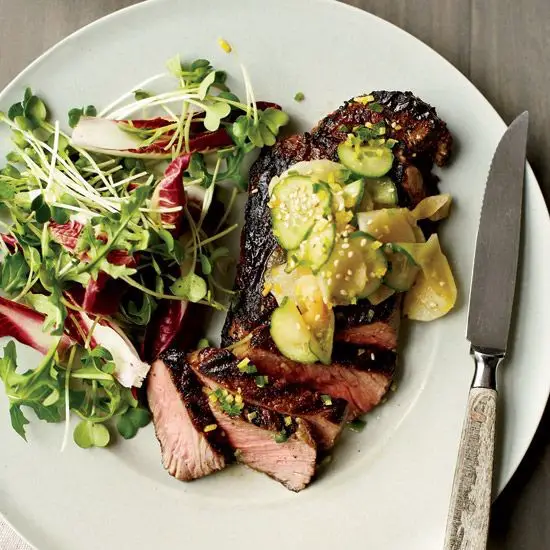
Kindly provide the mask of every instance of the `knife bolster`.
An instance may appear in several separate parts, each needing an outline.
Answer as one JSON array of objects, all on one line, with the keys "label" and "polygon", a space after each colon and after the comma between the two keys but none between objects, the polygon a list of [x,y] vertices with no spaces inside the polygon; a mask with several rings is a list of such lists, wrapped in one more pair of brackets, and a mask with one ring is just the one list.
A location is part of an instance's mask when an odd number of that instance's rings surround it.
[{"label": "knife bolster", "polygon": [[474,388],[483,388],[496,390],[496,371],[498,367],[503,359],[505,354],[496,350],[485,349],[472,346],[471,351],[475,364],[475,371],[471,387]]}]

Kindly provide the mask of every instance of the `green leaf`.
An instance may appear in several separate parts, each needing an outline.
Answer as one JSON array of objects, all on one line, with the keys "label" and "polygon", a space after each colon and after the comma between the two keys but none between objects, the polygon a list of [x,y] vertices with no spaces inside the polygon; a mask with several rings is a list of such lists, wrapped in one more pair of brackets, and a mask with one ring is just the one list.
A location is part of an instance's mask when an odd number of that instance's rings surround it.
[{"label": "green leaf", "polygon": [[216,249],[215,249],[210,256],[210,260],[213,264],[217,262],[220,258],[229,256],[230,253],[228,248],[226,247],[220,247]]},{"label": "green leaf", "polygon": [[14,166],[11,164],[7,164],[0,172],[0,174],[9,178],[16,179],[21,179],[21,174],[19,170]]},{"label": "green leaf", "polygon": [[68,119],[69,125],[71,128],[75,128],[83,114],[83,109],[81,108],[74,108],[68,111]]},{"label": "green leaf", "polygon": [[134,97],[136,101],[138,101],[151,97],[150,93],[146,91],[141,89],[136,89],[138,90],[134,90]]},{"label": "green leaf", "polygon": [[41,99],[36,96],[31,96],[25,104],[24,109],[24,116],[33,121],[36,125],[40,125],[42,123],[46,121],[48,115],[46,106]]},{"label": "green leaf", "polygon": [[25,425],[29,424],[29,422],[22,412],[20,406],[16,404],[11,404],[9,409],[11,422],[13,429],[26,441]]},{"label": "green leaf", "polygon": [[85,116],[92,117],[96,117],[97,115],[97,110],[95,106],[93,105],[88,105],[84,110],[84,112]]},{"label": "green leaf", "polygon": [[138,432],[138,428],[134,426],[131,420],[124,415],[118,419],[118,420],[116,425],[117,429],[121,436],[125,439],[130,439],[134,437]]},{"label": "green leaf", "polygon": [[269,108],[261,113],[260,119],[275,136],[277,136],[281,127],[286,125],[289,121],[289,117],[287,113],[281,110],[272,108]]},{"label": "green leaf", "polygon": [[259,148],[263,147],[264,143],[262,137],[260,133],[259,126],[257,125],[253,125],[249,127],[248,132],[248,137],[253,145]]},{"label": "green leaf", "polygon": [[240,141],[244,141],[247,135],[250,123],[250,119],[244,115],[240,115],[237,119],[233,124],[232,129],[233,135]]},{"label": "green leaf", "polygon": [[60,224],[64,224],[68,222],[70,218],[70,212],[67,210],[63,208],[56,207],[52,207],[51,212],[52,219],[57,223]]},{"label": "green leaf", "polygon": [[214,131],[218,129],[220,125],[222,119],[231,113],[231,107],[227,103],[218,102],[214,103],[204,103],[205,112],[205,116],[204,125],[206,129],[210,131]]},{"label": "green leaf", "polygon": [[164,242],[166,245],[168,252],[173,252],[174,248],[174,239],[173,237],[169,231],[165,229],[160,229],[158,232],[159,236]]},{"label": "green leaf", "polygon": [[204,275],[208,275],[211,274],[212,270],[212,266],[210,262],[208,257],[204,254],[201,253],[199,257],[200,257],[201,268]]},{"label": "green leaf", "polygon": [[235,102],[240,103],[240,100],[238,96],[237,96],[233,93],[227,91],[223,91],[218,94],[219,99],[220,98],[221,98],[229,100]]},{"label": "green leaf", "polygon": [[203,278],[192,272],[187,275],[176,280],[170,288],[174,295],[185,298],[192,302],[198,302],[206,296],[208,290],[206,283]]},{"label": "green leaf", "polygon": [[207,75],[202,81],[199,87],[198,91],[199,99],[204,100],[208,93],[209,89],[216,80],[216,73],[217,72],[213,71]]},{"label": "green leaf", "polygon": [[276,137],[275,136],[263,122],[259,122],[259,129],[261,138],[265,146],[270,146],[274,145],[276,141]]},{"label": "green leaf", "polygon": [[168,60],[166,63],[166,67],[167,69],[173,76],[180,77],[182,72],[182,67],[180,57],[181,56],[177,55]]},{"label": "green leaf", "polygon": [[103,447],[107,446],[110,440],[110,435],[108,429],[102,424],[83,420],[75,428],[73,436],[75,443],[82,448],[99,447]]},{"label": "green leaf", "polygon": [[13,121],[14,121],[16,117],[20,117],[23,116],[24,111],[22,106],[21,103],[15,103],[9,108],[8,113],[8,117]]},{"label": "green leaf", "polygon": [[151,414],[147,409],[140,407],[135,408],[129,408],[125,414],[132,422],[136,427],[141,428],[145,427],[149,424],[151,420]]},{"label": "green leaf", "polygon": [[29,272],[29,268],[26,259],[21,251],[17,251],[16,253],[7,255],[4,257],[3,261],[0,265],[0,286],[6,293],[16,293],[25,287]]}]

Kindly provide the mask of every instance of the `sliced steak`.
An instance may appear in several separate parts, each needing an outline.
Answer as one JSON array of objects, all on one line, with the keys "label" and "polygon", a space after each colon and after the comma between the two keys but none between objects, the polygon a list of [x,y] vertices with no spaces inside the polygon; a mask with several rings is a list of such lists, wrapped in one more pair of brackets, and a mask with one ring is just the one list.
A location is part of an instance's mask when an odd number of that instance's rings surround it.
[{"label": "sliced steak", "polygon": [[240,393],[246,403],[257,406],[282,414],[302,418],[310,425],[319,447],[324,450],[331,448],[349,417],[350,412],[346,402],[340,399],[334,399],[332,404],[326,404],[320,394],[305,386],[287,383],[283,380],[271,380],[263,387],[258,387],[254,375],[241,372],[237,366],[240,361],[229,351],[224,349],[206,348],[188,355],[188,362],[203,384],[212,390],[221,387],[233,393]]},{"label": "sliced steak", "polygon": [[161,447],[163,464],[170,474],[180,480],[188,481],[202,477],[224,468],[227,461],[233,457],[227,441],[220,430],[208,431],[207,427],[215,425],[216,421],[209,406],[208,400],[194,373],[181,359],[181,354],[168,349],[153,364],[148,377],[147,394],[149,404],[153,417],[156,435]]},{"label": "sliced steak", "polygon": [[230,416],[221,410],[215,403],[211,403],[212,411],[220,428],[224,431],[230,444],[235,450],[235,456],[238,461],[256,470],[264,473],[283,484],[287,488],[296,492],[305,488],[315,475],[317,454],[316,445],[308,425],[303,420],[287,417],[260,407],[246,406],[239,416]]},{"label": "sliced steak", "polygon": [[333,361],[331,365],[325,365],[318,363],[308,364],[298,363],[281,356],[270,336],[268,326],[263,326],[254,330],[252,338],[234,348],[233,353],[240,359],[248,357],[261,374],[266,374],[272,379],[279,379],[292,384],[304,384],[322,393],[337,398],[345,399],[349,403],[354,415],[366,413],[379,404],[391,385],[395,371],[396,353],[387,349],[374,346],[363,347],[344,345],[336,343],[333,350]]},{"label": "sliced steak", "polygon": [[[337,145],[346,139],[348,132],[355,126],[386,121],[387,137],[398,140],[399,144],[394,147],[395,162],[389,174],[398,187],[399,203],[403,206],[413,206],[426,196],[437,192],[437,178],[430,173],[434,162],[440,166],[447,163],[452,148],[452,138],[444,122],[437,116],[435,109],[409,92],[376,91],[371,94],[382,109],[378,112],[361,102],[351,100],[320,121],[311,133],[292,136],[277,143],[274,147],[264,150],[250,171],[249,194],[245,212],[245,225],[241,237],[241,255],[235,286],[237,297],[227,317],[222,336],[223,345],[228,345],[241,339],[252,330],[268,321],[277,303],[272,295],[263,296],[264,275],[271,262],[280,255],[280,250],[272,233],[271,216],[268,204],[268,187],[272,178],[279,175],[296,162],[324,158],[338,161]],[[378,343],[392,349],[396,348],[399,301],[392,301],[392,311],[387,312],[389,305],[385,302],[373,307],[366,299],[353,306],[345,306],[345,317],[361,320],[356,324],[349,320],[338,328],[341,333],[336,335],[337,339],[358,344]],[[365,319],[360,310],[373,310],[376,321]],[[374,323],[378,324],[371,330],[364,327]]]}]

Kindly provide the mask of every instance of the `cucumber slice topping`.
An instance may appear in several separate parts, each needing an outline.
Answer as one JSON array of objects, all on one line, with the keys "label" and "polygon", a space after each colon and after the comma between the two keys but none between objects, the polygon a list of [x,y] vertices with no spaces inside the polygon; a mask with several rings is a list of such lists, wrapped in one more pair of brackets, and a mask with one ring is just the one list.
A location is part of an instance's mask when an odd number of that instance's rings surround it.
[{"label": "cucumber slice topping", "polygon": [[285,298],[279,307],[272,314],[271,321],[270,332],[274,342],[281,353],[286,357],[292,360],[305,363],[317,362],[317,357],[310,349],[311,334],[297,307],[294,302],[287,298]]},{"label": "cucumber slice topping", "polygon": [[314,184],[310,178],[302,176],[290,176],[280,181],[274,188],[269,204],[272,210],[273,230],[274,234],[281,246],[287,250],[292,250],[298,247],[303,240],[308,236],[316,221],[321,216],[328,215],[331,211],[332,195],[328,186],[323,184]]},{"label": "cucumber slice topping", "polygon": [[344,204],[345,208],[351,210],[355,211],[361,203],[365,189],[365,183],[364,179],[359,179],[348,184],[343,186],[343,196]]},{"label": "cucumber slice topping", "polygon": [[327,219],[323,218],[317,221],[308,237],[300,245],[296,253],[296,257],[301,264],[310,268],[313,273],[317,273],[322,266],[326,263],[333,249],[336,235],[336,228],[334,222],[329,222]]},{"label": "cucumber slice topping", "polygon": [[384,146],[361,145],[357,146],[344,142],[338,146],[338,155],[341,162],[354,173],[371,178],[375,178],[383,176],[391,169],[394,157],[392,151],[388,148]]},{"label": "cucumber slice topping", "polygon": [[416,263],[411,255],[403,248],[395,244],[384,246],[384,252],[389,263],[387,272],[384,278],[384,284],[388,287],[398,292],[404,292],[409,290],[412,286],[421,268]]},{"label": "cucumber slice topping", "polygon": [[398,202],[398,196],[397,187],[390,177],[386,176],[379,178],[368,178],[365,183],[366,188],[372,198],[373,201],[377,208],[385,208],[397,206]]},{"label": "cucumber slice topping", "polygon": [[381,249],[381,245],[368,235],[362,232],[356,232],[348,237],[337,238],[332,254],[320,273],[320,277],[326,300],[332,303],[343,305],[353,303],[359,298],[365,297],[373,292],[381,285],[383,277],[387,270],[387,261]]}]

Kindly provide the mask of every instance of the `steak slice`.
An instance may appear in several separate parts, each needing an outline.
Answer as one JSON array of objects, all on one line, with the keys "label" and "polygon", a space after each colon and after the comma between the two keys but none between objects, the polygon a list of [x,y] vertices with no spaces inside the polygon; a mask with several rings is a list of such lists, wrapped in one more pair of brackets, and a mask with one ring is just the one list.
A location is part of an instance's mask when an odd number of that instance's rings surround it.
[{"label": "steak slice", "polygon": [[161,447],[163,465],[171,475],[180,480],[190,481],[210,474],[224,468],[227,461],[231,460],[232,454],[227,441],[220,430],[205,431],[205,427],[215,425],[216,421],[200,384],[191,369],[182,361],[179,353],[168,349],[153,364],[148,378],[147,391],[149,406],[152,412],[156,435]]},{"label": "steak slice", "polygon": [[302,385],[288,384],[282,380],[271,380],[263,387],[258,387],[254,376],[240,371],[238,367],[239,359],[226,349],[207,348],[189,354],[188,363],[205,386],[213,391],[220,386],[233,394],[240,393],[246,403],[257,406],[282,414],[302,418],[309,425],[320,448],[324,450],[331,448],[349,417],[350,412],[346,402],[340,399],[333,400],[332,404],[326,404],[320,394]]},{"label": "steak slice", "polygon": [[[241,237],[241,254],[235,285],[237,297],[227,317],[222,336],[223,345],[228,345],[241,339],[255,328],[266,323],[277,304],[272,295],[263,296],[264,275],[271,263],[280,259],[281,251],[272,233],[271,215],[268,205],[268,187],[271,180],[299,161],[321,159],[338,160],[337,145],[347,138],[347,133],[355,126],[386,121],[386,136],[400,142],[392,149],[396,158],[389,175],[397,186],[400,206],[413,206],[426,196],[437,192],[437,178],[430,173],[433,163],[442,166],[448,161],[452,145],[452,138],[444,122],[437,116],[435,109],[409,92],[376,91],[371,94],[381,108],[380,113],[361,102],[351,100],[320,121],[312,132],[289,137],[264,150],[250,171],[249,196],[245,211],[245,225]],[[372,306],[367,300],[339,309],[344,313],[337,327],[336,339],[364,345],[377,343],[395,350],[400,306],[399,299]],[[372,311],[372,319],[365,318],[364,311]],[[365,326],[378,323],[372,330]]]},{"label": "steak slice", "polygon": [[280,355],[270,336],[268,327],[264,326],[254,329],[252,338],[234,348],[233,353],[240,359],[247,357],[255,364],[259,372],[292,384],[304,384],[322,393],[347,400],[354,415],[364,414],[379,404],[391,385],[395,370],[396,352],[378,346],[359,347],[336,343],[333,350],[333,361],[331,365],[324,365],[319,363],[307,364],[295,362]]},{"label": "steak slice", "polygon": [[246,406],[239,416],[229,416],[216,405],[211,403],[212,411],[220,428],[224,431],[229,442],[234,449],[237,460],[253,469],[264,473],[283,484],[287,489],[297,492],[305,488],[310,482],[315,474],[317,454],[316,445],[308,425],[303,420],[287,417],[260,407]]}]

